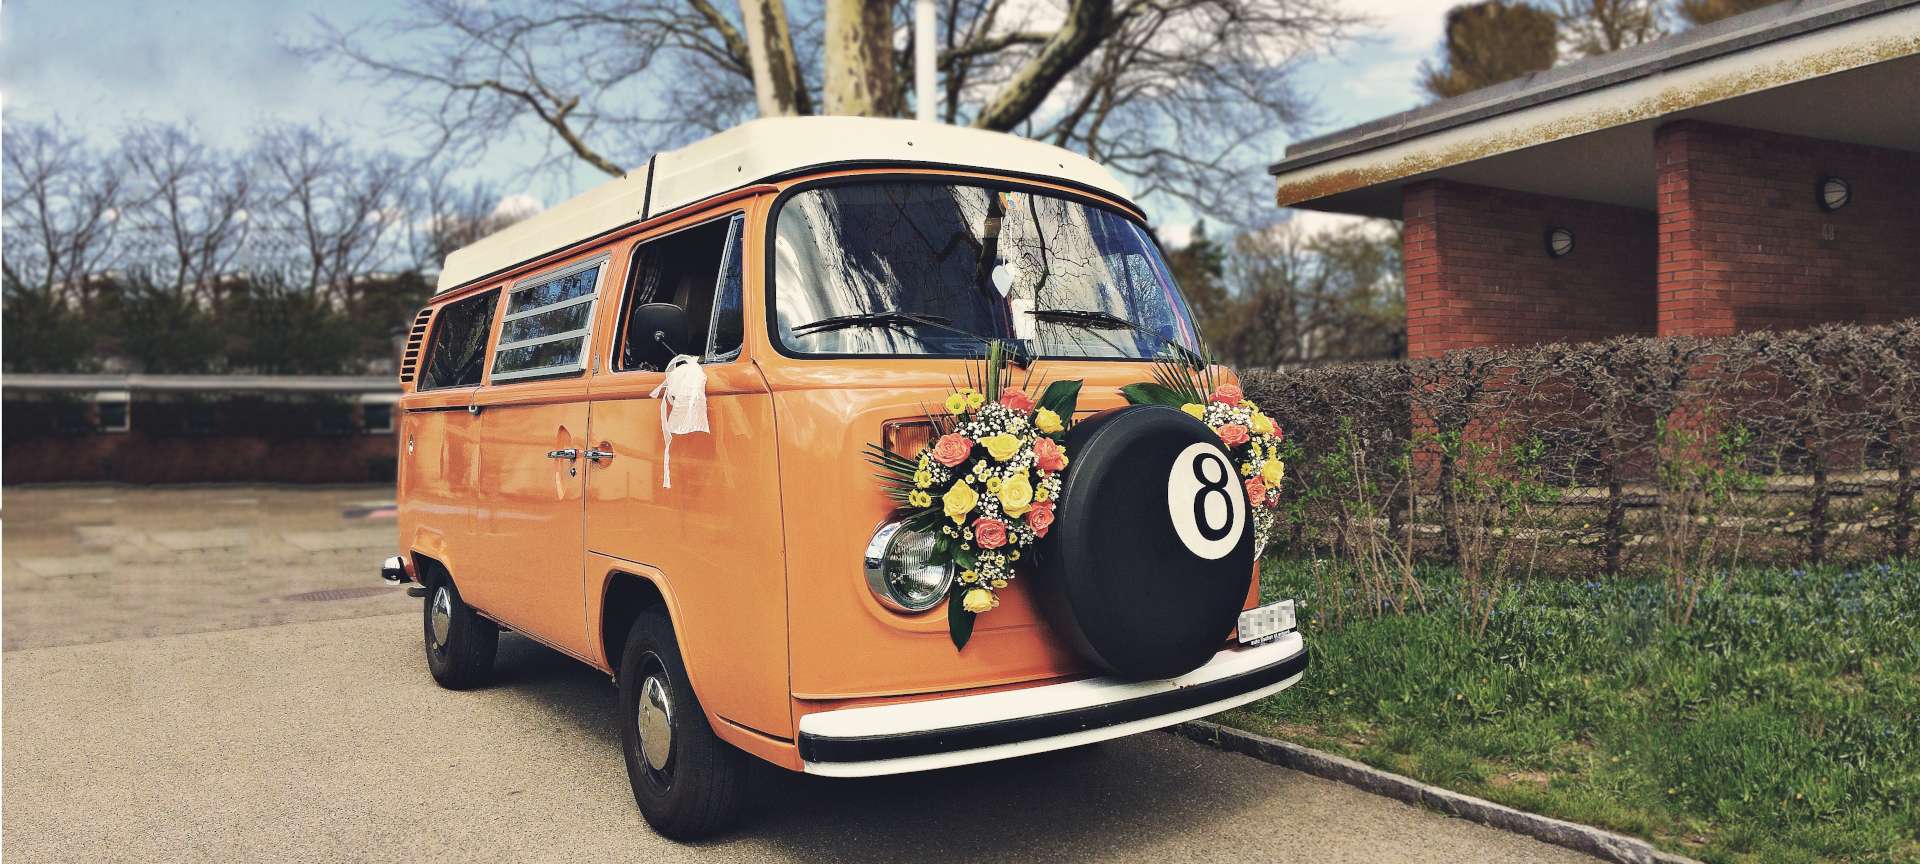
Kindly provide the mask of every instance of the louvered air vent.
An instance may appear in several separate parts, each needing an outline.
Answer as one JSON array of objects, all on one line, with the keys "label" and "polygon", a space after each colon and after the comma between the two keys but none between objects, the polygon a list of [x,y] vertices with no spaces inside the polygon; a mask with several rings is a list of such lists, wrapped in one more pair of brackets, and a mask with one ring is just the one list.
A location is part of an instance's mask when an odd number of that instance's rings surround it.
[{"label": "louvered air vent", "polygon": [[415,378],[433,308],[429,307],[420,311],[416,316],[409,331],[401,359],[399,379],[402,383],[412,383]]}]

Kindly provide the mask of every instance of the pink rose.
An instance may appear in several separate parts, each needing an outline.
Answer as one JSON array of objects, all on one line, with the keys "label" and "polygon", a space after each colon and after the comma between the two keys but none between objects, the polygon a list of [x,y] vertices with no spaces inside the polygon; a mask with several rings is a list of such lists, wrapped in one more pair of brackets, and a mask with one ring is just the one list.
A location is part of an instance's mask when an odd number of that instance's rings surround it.
[{"label": "pink rose", "polygon": [[1243,391],[1240,387],[1230,384],[1223,384],[1218,387],[1210,397],[1211,401],[1229,405],[1236,405],[1244,399]]},{"label": "pink rose", "polygon": [[1051,501],[1035,503],[1027,513],[1026,520],[1037,538],[1044,538],[1054,520],[1054,511],[1055,503]]},{"label": "pink rose", "polygon": [[1034,409],[1036,404],[1032,397],[1022,390],[1016,389],[1007,389],[1001,395],[999,401],[1004,406],[1025,413],[1031,413]]},{"label": "pink rose", "polygon": [[1225,444],[1232,447],[1247,443],[1250,439],[1248,427],[1241,424],[1225,424],[1217,430],[1220,437]]},{"label": "pink rose", "polygon": [[1037,437],[1032,445],[1035,458],[1036,467],[1045,471],[1060,471],[1066,466],[1066,459],[1063,448],[1051,438],[1043,437]]},{"label": "pink rose", "polygon": [[934,460],[949,468],[959,465],[969,457],[974,443],[964,436],[954,433],[949,433],[938,439],[933,450]]},{"label": "pink rose", "polygon": [[1007,538],[1007,525],[1000,520],[985,517],[977,519],[973,524],[974,540],[975,545],[983,549],[996,549],[1005,545]]},{"label": "pink rose", "polygon": [[1257,475],[1246,480],[1244,484],[1249,500],[1257,505],[1264,501],[1267,491],[1263,478]]}]

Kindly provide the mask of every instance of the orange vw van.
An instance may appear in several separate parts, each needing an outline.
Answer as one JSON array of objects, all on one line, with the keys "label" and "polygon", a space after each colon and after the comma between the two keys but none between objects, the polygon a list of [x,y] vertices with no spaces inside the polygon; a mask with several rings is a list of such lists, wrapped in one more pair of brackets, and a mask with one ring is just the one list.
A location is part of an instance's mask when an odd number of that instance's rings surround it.
[{"label": "orange vw van", "polygon": [[[1308,661],[1288,603],[1261,608],[1246,493],[1219,468],[1220,438],[1185,412],[1124,402],[1119,387],[1151,379],[1153,358],[1198,347],[1196,327],[1139,210],[1113,175],[1081,155],[1009,135],[902,120],[789,118],[757,120],[653,159],[640,169],[447,256],[437,294],[412,323],[400,375],[398,553],[381,572],[421,598],[428,670],[449,689],[485,685],[500,632],[508,628],[613,676],[629,778],[641,812],[660,833],[682,839],[722,830],[739,810],[752,759],[830,777],[883,775],[1001,759],[1159,728],[1249,702],[1297,682]],[[1079,381],[1054,523],[961,646],[950,630],[956,566],[933,563],[931,530],[903,520],[866,461],[868,443],[911,458],[934,437],[945,398],[977,371],[985,344],[1010,345],[1016,381]],[[666,437],[660,390],[670,360],[697,357],[709,431]]]}]

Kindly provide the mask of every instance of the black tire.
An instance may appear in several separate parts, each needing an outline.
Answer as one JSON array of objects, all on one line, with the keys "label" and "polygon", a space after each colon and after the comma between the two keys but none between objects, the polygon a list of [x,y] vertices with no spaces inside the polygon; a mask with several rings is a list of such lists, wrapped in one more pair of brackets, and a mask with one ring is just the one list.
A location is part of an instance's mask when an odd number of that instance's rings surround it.
[{"label": "black tire", "polygon": [[[627,636],[619,669],[618,723],[629,777],[636,803],[646,820],[662,836],[676,840],[692,840],[720,833],[738,822],[747,802],[752,757],[716,737],[690,684],[668,616],[658,605],[641,612]],[[649,756],[642,723],[650,729],[668,728],[667,742]],[[642,697],[646,694],[652,707],[645,719],[642,715]],[[665,696],[664,713],[657,700]]]},{"label": "black tire", "polygon": [[[498,643],[499,629],[495,623],[481,616],[462,600],[452,580],[443,573],[428,592],[423,605],[423,634],[429,670],[438,684],[448,689],[461,690],[482,686],[490,680]],[[443,613],[442,632],[436,633],[436,607]]]}]

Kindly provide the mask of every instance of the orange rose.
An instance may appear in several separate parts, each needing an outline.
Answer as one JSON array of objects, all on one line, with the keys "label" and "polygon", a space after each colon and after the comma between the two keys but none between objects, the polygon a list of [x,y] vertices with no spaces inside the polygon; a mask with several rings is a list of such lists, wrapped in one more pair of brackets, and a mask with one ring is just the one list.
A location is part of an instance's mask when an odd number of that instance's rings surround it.
[{"label": "orange rose", "polygon": [[1249,429],[1243,424],[1225,424],[1217,430],[1222,441],[1230,447],[1238,446],[1249,441]]},{"label": "orange rose", "polygon": [[949,433],[938,439],[933,450],[933,458],[950,469],[964,462],[970,454],[973,444],[970,439],[956,433]]},{"label": "orange rose", "polygon": [[1004,406],[1025,413],[1031,413],[1035,406],[1035,400],[1024,391],[1017,389],[1008,389],[1002,393],[999,402]]},{"label": "orange rose", "polygon": [[1263,478],[1257,475],[1246,480],[1244,484],[1249,500],[1258,506],[1264,501],[1267,490]]},{"label": "orange rose", "polygon": [[1007,538],[1007,526],[1000,520],[983,517],[978,519],[973,523],[974,541],[975,545],[983,549],[996,549],[1005,545]]},{"label": "orange rose", "polygon": [[1054,501],[1035,503],[1026,516],[1028,524],[1037,538],[1044,538],[1054,520]]},{"label": "orange rose", "polygon": [[1240,387],[1230,384],[1223,384],[1218,387],[1210,397],[1211,401],[1229,405],[1236,405],[1244,399],[1244,394]]},{"label": "orange rose", "polygon": [[1066,458],[1063,448],[1051,438],[1043,437],[1037,437],[1032,446],[1035,459],[1035,467],[1045,471],[1060,471],[1066,466]]}]

